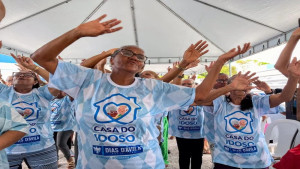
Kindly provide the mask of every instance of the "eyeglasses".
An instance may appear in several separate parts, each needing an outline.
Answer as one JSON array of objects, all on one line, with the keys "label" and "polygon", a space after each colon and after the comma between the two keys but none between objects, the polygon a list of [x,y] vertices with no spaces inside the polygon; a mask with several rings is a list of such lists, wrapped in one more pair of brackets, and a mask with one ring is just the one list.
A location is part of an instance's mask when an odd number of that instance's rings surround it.
[{"label": "eyeglasses", "polygon": [[143,62],[147,60],[147,57],[146,56],[141,54],[137,54],[131,51],[126,49],[123,49],[119,52],[124,56],[129,57],[133,57],[135,55],[136,56],[138,60]]},{"label": "eyeglasses", "polygon": [[226,79],[217,79],[216,81],[220,83],[227,83],[228,80]]},{"label": "eyeglasses", "polygon": [[20,72],[13,72],[13,76],[16,77],[20,77],[22,75],[24,77],[28,77],[26,78],[30,77],[34,77],[34,74],[29,72],[24,73]]},{"label": "eyeglasses", "polygon": [[182,83],[182,86],[190,86],[194,84],[191,83]]}]

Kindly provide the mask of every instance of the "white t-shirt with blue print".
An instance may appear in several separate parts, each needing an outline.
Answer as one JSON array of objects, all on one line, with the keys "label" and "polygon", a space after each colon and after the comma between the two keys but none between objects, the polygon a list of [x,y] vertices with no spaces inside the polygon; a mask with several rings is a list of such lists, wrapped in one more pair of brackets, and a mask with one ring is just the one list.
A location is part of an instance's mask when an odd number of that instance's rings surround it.
[{"label": "white t-shirt with blue print", "polygon": [[66,96],[60,99],[55,99],[51,101],[51,116],[50,118],[51,124],[53,131],[57,132],[64,131],[72,130],[74,129],[75,121],[74,110],[73,106],[73,102],[71,101],[69,96]]},{"label": "white t-shirt with blue print", "polygon": [[33,89],[31,92],[24,94],[16,92],[13,88],[2,84],[0,84],[0,98],[4,100],[8,100],[8,101],[17,111],[27,122],[30,126],[29,133],[20,140],[11,146],[6,149],[7,154],[13,154],[28,153],[42,150],[51,146],[54,144],[53,133],[50,123],[50,102],[53,98],[48,89],[48,86],[39,87],[38,89]]},{"label": "white t-shirt with blue print", "polygon": [[[0,135],[1,135],[8,131],[19,131],[24,133],[28,133],[29,128],[29,124],[25,121],[23,117],[19,115],[19,114],[11,105],[6,102],[2,100],[0,100]],[[4,149],[2,150],[0,150],[0,168],[3,169],[9,169],[9,165],[7,159],[6,153]]]},{"label": "white t-shirt with blue print", "polygon": [[215,132],[214,138],[215,148],[214,153],[213,162],[240,168],[264,168],[270,166],[273,159],[270,154],[265,140],[264,135],[261,130],[260,116],[269,112],[270,108],[269,101],[269,96],[259,96],[255,95],[252,96],[253,108],[245,111],[241,111],[239,105],[235,105],[227,102],[225,96],[221,96],[213,101],[214,107],[214,126]]},{"label": "white t-shirt with blue print", "polygon": [[193,103],[195,95],[195,89],[181,87],[161,82],[157,80],[136,78],[132,84],[127,86],[121,86],[114,83],[111,79],[109,74],[104,74],[97,70],[89,69],[60,61],[56,69],[55,74],[51,76],[49,85],[65,92],[76,100],[76,119],[78,126],[78,134],[79,158],[77,164],[77,168],[83,168],[87,169],[94,168],[117,169],[115,168],[132,169],[164,168],[165,166],[157,139],[158,133],[154,120],[155,115],[169,110],[186,108]]},{"label": "white t-shirt with blue print", "polygon": [[203,132],[203,128],[204,116],[202,109],[202,106],[190,106],[188,110],[174,110],[169,112],[169,134],[176,137],[190,139],[195,139],[204,138]]}]

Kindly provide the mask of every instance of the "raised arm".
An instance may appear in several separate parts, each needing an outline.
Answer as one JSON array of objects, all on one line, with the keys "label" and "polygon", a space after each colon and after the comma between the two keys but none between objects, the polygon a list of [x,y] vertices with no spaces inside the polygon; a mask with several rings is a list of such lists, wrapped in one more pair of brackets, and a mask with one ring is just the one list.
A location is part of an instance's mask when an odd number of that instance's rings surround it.
[{"label": "raised arm", "polygon": [[285,47],[281,53],[275,65],[275,68],[280,71],[283,75],[288,76],[289,74],[287,69],[291,59],[291,56],[296,45],[300,38],[300,28],[297,28],[292,34]]},{"label": "raised arm", "polygon": [[109,56],[110,56],[119,48],[114,48],[107,51],[104,51],[101,53],[90,58],[86,59],[82,62],[79,64],[82,66],[90,68],[95,68],[96,65],[101,61]]},{"label": "raised arm", "polygon": [[55,39],[43,46],[32,54],[31,57],[34,61],[43,67],[49,72],[53,74],[54,74],[55,71],[58,63],[57,57],[63,50],[74,42],[82,37],[93,37],[108,33],[113,33],[123,28],[121,27],[113,28],[117,25],[121,23],[121,21],[116,19],[113,19],[105,22],[101,22],[106,16],[107,15],[102,15],[102,16],[95,20],[82,24],[66,33]]},{"label": "raised arm", "polygon": [[185,52],[182,60],[178,65],[174,67],[167,73],[161,78],[158,80],[161,80],[165,82],[169,82],[171,81],[181,73],[185,70],[193,67],[197,66],[200,61],[197,59],[208,52],[210,50],[205,50],[208,46],[205,41],[200,40],[194,45],[192,44]]},{"label": "raised arm", "polygon": [[254,73],[253,73],[249,75],[250,71],[245,74],[241,74],[241,72],[239,72],[231,83],[225,86],[218,89],[215,89],[211,91],[206,99],[201,101],[196,101],[195,103],[198,105],[212,105],[212,101],[220,96],[224,95],[229,92],[235,90],[250,90],[256,87],[250,86],[250,85],[252,82],[257,80],[259,78],[257,77],[252,77],[256,74]]},{"label": "raised arm", "polygon": [[0,23],[3,18],[4,18],[6,11],[4,4],[3,4],[2,0],[0,0]]},{"label": "raised arm", "polygon": [[196,91],[195,102],[205,100],[206,98],[209,94],[214,85],[218,75],[223,65],[229,60],[234,57],[238,55],[246,52],[250,47],[250,43],[245,43],[243,49],[241,49],[239,45],[237,50],[234,48],[232,49],[228,52],[220,56],[209,71],[207,76],[206,77],[202,82],[196,89]]},{"label": "raised arm", "polygon": [[287,83],[283,89],[281,93],[272,95],[271,94],[269,99],[270,107],[272,108],[278,106],[280,103],[290,101],[292,98],[296,89],[297,83],[299,79],[300,75],[300,61],[297,61],[296,56],[289,65],[287,71],[288,69],[288,79]]},{"label": "raised arm", "polygon": [[11,55],[19,65],[23,66],[23,67],[32,71],[36,73],[42,77],[48,82],[49,80],[49,72],[44,69],[41,67],[37,65],[35,65],[31,58],[23,56],[17,55],[19,56],[15,56],[15,55],[11,53]]}]

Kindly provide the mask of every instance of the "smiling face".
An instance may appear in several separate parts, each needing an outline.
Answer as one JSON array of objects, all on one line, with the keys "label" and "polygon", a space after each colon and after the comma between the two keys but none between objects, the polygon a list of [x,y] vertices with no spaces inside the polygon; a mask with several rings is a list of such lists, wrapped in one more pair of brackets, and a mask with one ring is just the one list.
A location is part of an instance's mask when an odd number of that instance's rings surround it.
[{"label": "smiling face", "polygon": [[[115,72],[124,71],[130,73],[135,74],[142,71],[144,67],[144,61],[140,61],[137,56],[138,55],[144,55],[144,51],[138,47],[136,46],[127,46],[120,48],[119,52],[114,56],[112,57],[110,61],[112,66],[112,71]],[[124,56],[125,52],[129,52],[128,51],[133,53],[134,55],[130,57],[126,56]],[[122,51],[123,50],[125,51]]]}]

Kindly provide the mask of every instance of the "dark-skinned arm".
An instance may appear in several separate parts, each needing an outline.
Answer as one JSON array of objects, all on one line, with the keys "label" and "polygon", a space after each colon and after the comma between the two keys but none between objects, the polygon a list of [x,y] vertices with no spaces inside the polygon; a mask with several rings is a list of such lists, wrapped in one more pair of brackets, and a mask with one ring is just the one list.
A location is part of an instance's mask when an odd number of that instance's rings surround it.
[{"label": "dark-skinned arm", "polygon": [[93,37],[98,36],[103,34],[115,32],[121,29],[122,29],[122,27],[112,28],[117,25],[122,22],[121,21],[116,19],[114,19],[104,22],[99,22],[102,20],[107,16],[103,15],[95,20],[82,24],[66,33],[48,43],[40,48],[31,55],[31,58],[37,63],[47,70],[49,72],[53,74],[54,74],[55,71],[58,64],[58,61],[56,57],[67,47],[82,37]]}]

